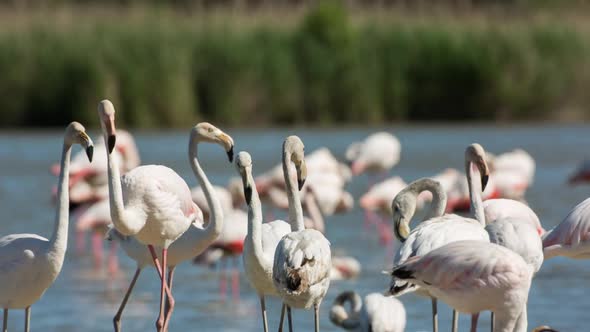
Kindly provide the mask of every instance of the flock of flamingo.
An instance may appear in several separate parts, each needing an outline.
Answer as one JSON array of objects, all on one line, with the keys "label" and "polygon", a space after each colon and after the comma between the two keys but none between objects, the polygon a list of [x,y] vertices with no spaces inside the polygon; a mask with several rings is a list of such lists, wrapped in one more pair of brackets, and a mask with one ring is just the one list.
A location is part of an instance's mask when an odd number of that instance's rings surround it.
[{"label": "flock of flamingo", "polygon": [[[279,328],[282,332],[286,315],[289,332],[293,330],[291,309],[314,309],[315,332],[319,331],[319,308],[332,280],[355,277],[360,271],[360,263],[353,258],[333,255],[325,231],[323,216],[351,211],[355,200],[344,188],[353,176],[368,173],[372,179],[369,189],[358,201],[365,212],[365,227],[377,227],[384,246],[396,238],[400,244],[394,259],[390,285],[381,285],[387,292],[369,294],[363,298],[353,291],[342,292],[334,301],[330,311],[330,320],[342,329],[358,331],[396,332],[405,330],[407,312],[397,297],[410,292],[430,298],[432,303],[432,330],[438,332],[437,301],[443,301],[454,309],[451,330],[457,331],[458,312],[471,314],[471,331],[476,331],[480,311],[491,311],[492,332],[527,332],[527,306],[529,289],[544,260],[559,256],[581,259],[590,258],[590,198],[575,206],[560,224],[546,232],[535,212],[521,200],[534,178],[535,162],[528,153],[519,149],[497,156],[488,153],[477,142],[466,147],[464,174],[454,168],[407,184],[401,177],[383,178],[400,160],[400,142],[391,134],[380,132],[350,146],[346,152],[348,164],[339,162],[326,147],[305,156],[303,140],[296,136],[286,137],[282,147],[281,164],[254,178],[253,159],[247,151],[234,155],[234,141],[228,134],[206,122],[197,124],[190,132],[188,148],[189,163],[200,186],[192,190],[174,170],[160,165],[142,165],[133,137],[127,132],[116,129],[114,105],[105,99],[97,105],[102,135],[95,145],[80,123],[73,122],[66,127],[60,164],[51,169],[60,178],[54,191],[57,205],[54,229],[50,239],[33,234],[12,234],[0,238],[0,305],[3,309],[3,331],[8,332],[8,309],[25,309],[25,332],[30,330],[31,307],[53,283],[61,271],[67,246],[70,208],[75,219],[76,251],[84,251],[86,234],[90,232],[95,264],[103,263],[103,238],[109,238],[108,271],[117,271],[117,244],[136,264],[136,270],[113,321],[115,331],[120,331],[123,312],[143,267],[154,266],[159,276],[160,307],[156,323],[156,331],[167,331],[175,306],[173,291],[174,272],[178,264],[187,261],[209,264],[232,259],[231,281],[233,297],[239,293],[238,258],[242,256],[245,275],[260,300],[262,328],[269,331],[265,299],[270,296],[280,298],[283,303]],[[219,145],[236,168],[238,176],[226,188],[212,185],[199,162],[198,146],[201,142]],[[273,217],[270,210],[263,216],[262,203],[270,208],[288,210],[288,220],[262,221]],[[590,180],[590,164],[585,164],[569,179],[572,183]],[[425,218],[412,228],[414,213],[428,206]],[[223,295],[227,287],[227,272],[222,270],[220,285]],[[82,145],[84,152],[71,157],[74,144]],[[534,331],[556,331],[547,326],[539,326]]]}]

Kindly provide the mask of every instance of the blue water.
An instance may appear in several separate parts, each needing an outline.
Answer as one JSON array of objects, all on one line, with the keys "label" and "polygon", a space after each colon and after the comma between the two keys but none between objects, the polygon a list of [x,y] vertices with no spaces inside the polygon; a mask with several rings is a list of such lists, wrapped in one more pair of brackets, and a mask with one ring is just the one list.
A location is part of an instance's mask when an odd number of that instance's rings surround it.
[{"label": "blue water", "polygon": [[[537,162],[535,181],[527,196],[528,202],[538,214],[545,228],[549,229],[561,221],[571,207],[589,196],[589,187],[570,187],[564,184],[568,175],[582,159],[589,156],[590,128],[586,126],[521,126],[499,127],[466,125],[462,126],[411,126],[387,128],[399,138],[402,144],[402,161],[391,173],[402,176],[406,181],[434,174],[447,167],[462,168],[464,147],[471,142],[479,142],[489,151],[499,153],[519,146],[530,152]],[[0,235],[29,232],[47,236],[51,234],[55,212],[50,199],[50,189],[57,181],[49,172],[49,166],[59,160],[61,149],[61,133],[14,132],[0,134]],[[90,256],[77,256],[71,243],[61,275],[40,301],[32,307],[32,331],[112,331],[112,320],[135,268],[134,263],[120,252],[121,273],[115,277],[94,269]],[[218,293],[219,274],[216,270],[185,263],[177,268],[174,287],[176,307],[169,331],[261,331],[258,300],[245,279],[241,279],[240,301],[222,300]],[[590,302],[585,295],[590,277],[590,262],[557,258],[545,263],[533,282],[529,300],[529,328],[546,323],[564,331],[586,331],[584,319],[590,309]],[[388,278],[380,272],[392,266],[376,235],[362,231],[362,211],[356,209],[348,214],[327,218],[327,235],[334,251],[354,256],[363,263],[362,275],[357,280],[333,282],[321,309],[321,330],[338,331],[328,320],[329,307],[334,297],[343,290],[353,289],[363,294],[387,289]],[[265,129],[261,130],[227,130],[236,141],[236,151],[247,150],[253,155],[255,173],[261,173],[280,161],[281,142],[288,134],[297,134],[304,140],[308,153],[321,146],[327,146],[340,158],[351,141],[360,139],[376,129]],[[188,131],[169,132],[139,132],[136,136],[143,162],[163,164],[172,167],[191,185],[197,184],[186,161]],[[159,303],[159,286],[154,269],[146,269],[141,276],[123,317],[123,331],[142,331],[153,330]],[[235,171],[218,147],[203,146],[199,152],[206,171],[214,184],[225,185]],[[430,327],[430,301],[410,294],[402,297],[408,316],[407,331],[428,331]],[[313,327],[313,312],[295,311],[295,330],[311,331]],[[271,298],[267,303],[271,330],[277,330],[280,303]],[[360,177],[353,180],[348,189],[357,199],[367,187],[367,177]],[[23,327],[23,311],[10,311],[9,331],[19,331]],[[441,304],[440,315],[441,332],[450,330],[450,309]],[[484,314],[480,320],[480,329],[488,331],[489,315]],[[459,330],[468,330],[468,317],[462,314]]]}]

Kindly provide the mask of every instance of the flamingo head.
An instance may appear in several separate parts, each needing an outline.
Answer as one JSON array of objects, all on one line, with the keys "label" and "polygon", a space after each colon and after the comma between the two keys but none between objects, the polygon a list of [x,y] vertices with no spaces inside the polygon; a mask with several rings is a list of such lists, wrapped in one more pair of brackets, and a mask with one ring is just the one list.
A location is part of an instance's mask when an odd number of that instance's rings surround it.
[{"label": "flamingo head", "polygon": [[83,125],[77,122],[71,122],[66,129],[66,132],[64,142],[68,145],[79,144],[84,148],[88,158],[91,163],[93,156],[93,151],[94,147],[91,138],[86,134],[85,129]]},{"label": "flamingo head", "polygon": [[394,228],[394,232],[396,236],[401,242],[405,242],[410,232],[410,222],[413,215],[414,215],[417,203],[417,195],[411,194],[403,189],[394,199],[392,203],[392,208]]},{"label": "flamingo head", "polygon": [[294,163],[297,173],[297,177],[298,189],[301,190],[305,182],[307,175],[307,169],[305,161],[304,145],[302,141],[298,136],[293,135],[286,138],[283,145],[283,158],[286,158]]},{"label": "flamingo head", "polygon": [[234,152],[234,142],[232,138],[227,134],[218,128],[211,124],[207,122],[201,122],[192,129],[190,138],[191,144],[198,143],[199,141],[203,141],[218,144],[224,147],[228,157],[229,163],[233,162]]},{"label": "flamingo head", "polygon": [[243,186],[244,192],[244,196],[247,204],[249,205],[251,204],[252,192],[253,189],[252,186],[253,181],[251,177],[252,167],[252,160],[250,154],[247,152],[242,151],[238,153],[235,163],[237,169],[242,179]]},{"label": "flamingo head", "polygon": [[477,168],[479,172],[481,177],[481,181],[482,191],[485,190],[486,186],[488,182],[490,173],[488,165],[486,161],[486,154],[484,149],[481,145],[477,143],[473,143],[466,148],[465,153],[466,171],[467,173],[472,163]]},{"label": "flamingo head", "polygon": [[113,150],[115,148],[116,140],[115,115],[115,110],[114,106],[111,101],[105,99],[100,102],[98,106],[98,110],[102,131],[105,136],[105,140],[107,143],[109,155]]}]

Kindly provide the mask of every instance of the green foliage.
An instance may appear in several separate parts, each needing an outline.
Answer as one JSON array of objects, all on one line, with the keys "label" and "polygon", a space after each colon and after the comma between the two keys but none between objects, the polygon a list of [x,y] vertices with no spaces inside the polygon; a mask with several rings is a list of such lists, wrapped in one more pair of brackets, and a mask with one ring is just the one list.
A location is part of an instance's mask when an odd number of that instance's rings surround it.
[{"label": "green foliage", "polygon": [[200,120],[233,125],[375,123],[398,121],[446,121],[536,119],[550,117],[567,101],[567,105],[586,102],[584,85],[587,81],[588,37],[583,29],[570,28],[562,22],[510,24],[501,26],[477,24],[468,20],[456,22],[411,20],[353,24],[349,13],[336,2],[321,2],[294,26],[285,28],[262,24],[245,29],[238,23],[227,22],[203,26],[174,13],[177,19],[157,19],[157,12],[141,20],[98,20],[88,23],[80,21],[60,28],[34,23],[0,34],[0,126],[60,126],[74,119],[96,126],[95,106],[100,99],[110,98],[121,111],[118,119],[125,126],[148,127],[184,127]]}]

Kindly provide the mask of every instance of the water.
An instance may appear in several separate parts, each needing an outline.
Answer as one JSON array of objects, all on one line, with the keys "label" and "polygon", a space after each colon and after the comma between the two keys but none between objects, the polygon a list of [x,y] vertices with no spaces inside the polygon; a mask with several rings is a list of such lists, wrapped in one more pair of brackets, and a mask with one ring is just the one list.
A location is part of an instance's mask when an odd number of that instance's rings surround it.
[{"label": "water", "polygon": [[[433,174],[447,167],[462,168],[464,147],[471,142],[481,142],[487,150],[498,153],[520,146],[530,152],[537,162],[535,181],[527,196],[530,205],[538,214],[545,228],[550,229],[560,221],[574,205],[588,197],[588,187],[568,187],[565,183],[567,176],[588,153],[585,148],[590,140],[590,129],[586,126],[528,126],[506,127],[472,126],[412,126],[390,128],[402,142],[402,162],[392,171],[408,181]],[[49,172],[49,166],[58,160],[61,149],[61,133],[28,133],[0,133],[0,210],[2,214],[0,234],[32,232],[48,237],[51,233],[55,211],[50,199],[50,189],[57,181]],[[60,276],[40,301],[32,307],[32,327],[34,331],[112,331],[112,320],[135,268],[132,261],[120,253],[121,273],[113,278],[94,270],[89,256],[79,257],[74,253],[72,241]],[[218,294],[218,271],[185,263],[176,269],[174,288],[177,306],[170,327],[170,331],[261,331],[258,299],[245,279],[241,278],[241,297],[239,302],[223,301]],[[563,331],[581,331],[587,329],[583,319],[590,309],[590,302],[584,294],[590,274],[590,262],[556,258],[545,263],[533,283],[529,300],[529,327],[549,324]],[[356,208],[352,213],[327,218],[327,235],[333,250],[354,256],[363,263],[362,275],[357,280],[333,282],[321,310],[321,330],[338,331],[328,320],[329,307],[334,297],[343,290],[353,289],[364,295],[373,291],[385,291],[389,278],[380,272],[392,266],[376,236],[362,231],[362,212]],[[310,129],[229,130],[236,142],[236,151],[247,150],[253,155],[255,173],[263,172],[279,161],[281,144],[285,136],[296,133],[304,140],[308,153],[321,146],[328,146],[338,156],[342,156],[348,143],[362,138],[374,130],[364,129],[320,130]],[[159,163],[174,168],[191,185],[197,184],[186,159],[188,132],[144,132],[136,136],[144,164]],[[154,269],[146,269],[141,276],[123,317],[123,330],[128,331],[152,331],[157,315],[159,287]],[[199,152],[204,167],[213,183],[224,185],[235,170],[218,146],[203,146]],[[408,314],[407,331],[428,331],[431,325],[429,300],[406,294],[402,299]],[[296,331],[311,331],[313,327],[313,311],[294,311]],[[280,303],[271,298],[267,303],[271,330],[277,330]],[[355,178],[348,188],[357,199],[367,186],[367,177]],[[9,321],[11,331],[22,329],[23,311],[11,311]],[[441,331],[450,330],[450,309],[441,303],[440,316]],[[480,320],[480,329],[488,331],[489,315],[485,313]],[[469,325],[467,315],[461,315],[460,330],[467,330]]]}]

